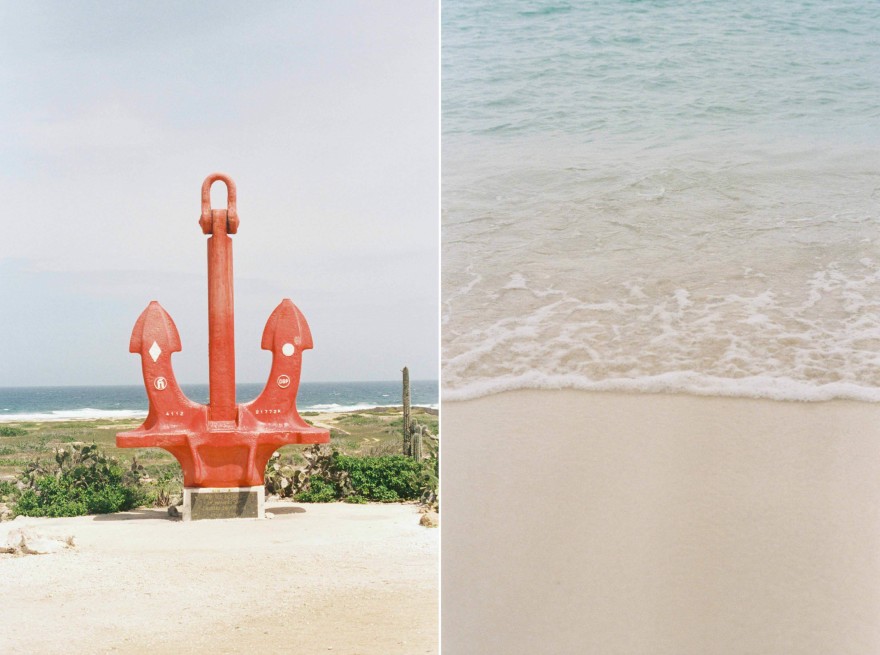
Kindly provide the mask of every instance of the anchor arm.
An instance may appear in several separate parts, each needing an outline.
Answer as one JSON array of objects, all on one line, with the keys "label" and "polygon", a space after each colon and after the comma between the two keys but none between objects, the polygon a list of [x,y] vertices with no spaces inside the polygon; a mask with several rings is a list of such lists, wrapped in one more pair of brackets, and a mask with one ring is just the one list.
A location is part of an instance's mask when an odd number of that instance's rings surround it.
[{"label": "anchor arm", "polygon": [[296,398],[300,379],[302,360],[302,352],[313,347],[311,332],[304,316],[291,300],[285,298],[271,314],[264,329],[261,348],[272,352],[272,365],[268,380],[261,394],[252,402],[247,405],[250,414],[260,422],[273,423],[292,421],[303,427],[307,425],[298,414],[296,407]]},{"label": "anchor arm", "polygon": [[189,400],[179,387],[172,369],[171,358],[172,353],[182,351],[178,330],[170,316],[158,302],[152,301],[137,319],[131,335],[129,351],[141,355],[143,376],[149,403],[149,412],[143,426],[147,430],[156,427],[161,429],[170,428],[187,428],[200,412],[202,406]]}]

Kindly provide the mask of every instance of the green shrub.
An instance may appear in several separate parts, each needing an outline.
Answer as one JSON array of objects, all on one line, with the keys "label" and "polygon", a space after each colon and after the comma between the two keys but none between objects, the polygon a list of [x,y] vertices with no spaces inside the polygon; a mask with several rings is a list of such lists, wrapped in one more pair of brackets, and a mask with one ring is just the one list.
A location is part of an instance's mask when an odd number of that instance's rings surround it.
[{"label": "green shrub", "polygon": [[127,470],[114,458],[106,456],[95,444],[87,445],[75,445],[69,449],[56,449],[54,464],[38,460],[28,463],[20,477],[26,486],[20,495],[14,507],[15,514],[52,517],[110,513],[131,509],[140,505],[146,500],[146,493],[138,482],[145,472],[135,459]]},{"label": "green shrub", "polygon": [[308,490],[301,491],[294,496],[294,499],[300,502],[333,502],[338,498],[336,485],[320,476],[312,476],[310,479],[310,485]]},{"label": "green shrub", "polygon": [[15,498],[18,494],[17,486],[13,483],[8,481],[0,481],[0,502],[5,502]]},{"label": "green shrub", "polygon": [[330,502],[338,500],[354,503],[373,501],[384,502],[396,502],[412,500],[424,500],[427,492],[437,492],[436,457],[419,461],[400,455],[388,455],[360,457],[341,455],[338,451],[316,445],[302,453],[307,463],[303,468],[296,468],[292,462],[284,462],[277,453],[269,460],[265,472],[266,492],[301,502]]},{"label": "green shrub", "polygon": [[23,436],[27,434],[27,430],[16,426],[0,425],[0,436],[4,437],[8,437]]},{"label": "green shrub", "polygon": [[354,490],[353,496],[357,496],[365,500],[384,502],[395,502],[403,500],[417,500],[421,492],[421,481],[422,465],[413,459],[399,455],[394,455],[375,457],[355,457],[336,454],[335,461],[337,469],[348,473],[351,485]]}]

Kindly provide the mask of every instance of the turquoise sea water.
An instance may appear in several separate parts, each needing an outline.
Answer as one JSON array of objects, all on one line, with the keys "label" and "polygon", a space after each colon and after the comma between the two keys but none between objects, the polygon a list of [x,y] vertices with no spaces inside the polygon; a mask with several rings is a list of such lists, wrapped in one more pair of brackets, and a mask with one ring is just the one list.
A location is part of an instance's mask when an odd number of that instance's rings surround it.
[{"label": "turquoise sea water", "polygon": [[[0,422],[28,420],[65,420],[83,418],[130,418],[146,416],[148,404],[143,385],[131,386],[89,386],[0,388]],[[297,396],[298,411],[345,411],[382,406],[402,405],[402,387],[400,381],[374,382],[302,383]],[[438,381],[411,381],[411,400],[415,406],[438,407]],[[208,402],[208,384],[181,384],[183,391],[193,401],[203,403]],[[263,384],[237,384],[237,398],[239,403],[250,401],[262,391]]]},{"label": "turquoise sea water", "polygon": [[880,400],[880,2],[670,2],[644,1],[526,5],[516,2],[444,2],[442,11],[443,229],[443,398],[468,398],[512,387],[561,387],[669,391],[811,400],[836,397]]}]

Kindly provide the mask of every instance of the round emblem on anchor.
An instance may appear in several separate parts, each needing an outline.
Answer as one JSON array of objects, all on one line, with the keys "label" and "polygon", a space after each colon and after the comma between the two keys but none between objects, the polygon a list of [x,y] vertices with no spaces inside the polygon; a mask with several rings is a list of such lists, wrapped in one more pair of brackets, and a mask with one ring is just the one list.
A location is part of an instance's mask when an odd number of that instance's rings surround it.
[{"label": "round emblem on anchor", "polygon": [[277,383],[280,388],[287,388],[290,384],[290,377],[286,375],[282,375],[277,378]]},{"label": "round emblem on anchor", "polygon": [[163,377],[157,377],[154,382],[154,387],[158,390],[164,390],[167,386],[167,380]]}]

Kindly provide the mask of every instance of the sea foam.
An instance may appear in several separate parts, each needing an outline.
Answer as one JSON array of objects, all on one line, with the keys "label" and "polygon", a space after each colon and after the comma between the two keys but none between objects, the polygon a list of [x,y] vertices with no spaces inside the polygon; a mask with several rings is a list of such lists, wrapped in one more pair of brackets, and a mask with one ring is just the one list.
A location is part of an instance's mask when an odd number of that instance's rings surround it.
[{"label": "sea foam", "polygon": [[144,419],[148,412],[137,410],[105,410],[89,408],[80,408],[82,409],[61,410],[42,412],[31,412],[4,414],[0,414],[0,423],[17,422],[43,422],[111,419],[115,420],[128,419]]},{"label": "sea foam", "polygon": [[552,390],[569,389],[591,391],[659,393],[683,393],[702,396],[737,397],[792,401],[823,401],[835,399],[845,399],[874,402],[880,401],[880,389],[844,382],[815,385],[792,379],[767,376],[752,376],[740,378],[722,378],[703,375],[690,371],[672,372],[640,378],[612,378],[596,381],[572,375],[548,375],[536,371],[516,377],[505,376],[481,380],[457,388],[443,389],[442,396],[443,401],[459,401],[470,400],[502,392],[520,390]]},{"label": "sea foam", "polygon": [[[365,403],[359,403],[351,405],[344,405],[333,403],[329,403],[309,405],[298,408],[299,412],[313,411],[318,412],[337,413],[352,412],[376,408],[391,407],[401,407],[401,402],[387,404]],[[431,404],[419,404],[414,406],[436,409],[440,406],[436,403]]]}]

